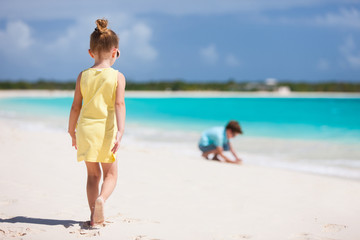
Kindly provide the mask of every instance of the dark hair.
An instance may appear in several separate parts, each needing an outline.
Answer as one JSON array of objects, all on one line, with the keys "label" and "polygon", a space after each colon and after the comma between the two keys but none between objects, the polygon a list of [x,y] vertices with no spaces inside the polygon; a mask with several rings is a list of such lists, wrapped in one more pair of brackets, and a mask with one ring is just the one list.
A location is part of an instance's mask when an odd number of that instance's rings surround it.
[{"label": "dark hair", "polygon": [[241,128],[238,122],[233,120],[232,120],[226,125],[226,129],[230,129],[232,132],[233,133],[237,133],[241,134],[243,133]]},{"label": "dark hair", "polygon": [[104,19],[97,19],[96,22],[97,27],[95,29],[91,35],[90,40],[90,48],[92,52],[97,53],[105,52],[109,51],[113,48],[118,48],[119,44],[119,37],[112,30],[107,28],[108,24],[108,20]]}]

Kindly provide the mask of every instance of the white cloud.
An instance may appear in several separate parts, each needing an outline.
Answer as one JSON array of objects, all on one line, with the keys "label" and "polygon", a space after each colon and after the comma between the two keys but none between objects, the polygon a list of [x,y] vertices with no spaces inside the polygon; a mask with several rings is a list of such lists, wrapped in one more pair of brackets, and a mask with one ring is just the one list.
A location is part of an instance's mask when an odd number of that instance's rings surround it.
[{"label": "white cloud", "polygon": [[121,39],[120,42],[121,48],[124,48],[129,55],[140,60],[149,61],[155,60],[157,58],[158,54],[157,50],[150,44],[152,35],[152,30],[149,26],[142,22],[138,22],[126,29],[123,29],[119,34]]},{"label": "white cloud", "polygon": [[[109,18],[109,27],[117,33],[120,38],[120,48],[122,57],[125,57],[133,60],[152,61],[156,59],[158,55],[157,49],[151,45],[152,35],[152,30],[148,24],[131,16],[124,14],[119,14],[115,17]],[[71,51],[71,52],[80,50],[85,51],[89,46],[89,37],[95,26],[94,20],[97,17],[90,18],[84,18],[78,19],[76,23],[67,29],[65,33],[55,41],[47,46],[48,49],[59,49],[65,52]]]},{"label": "white cloud", "polygon": [[240,66],[241,63],[240,60],[233,55],[232,54],[228,54],[225,59],[225,63],[229,66],[234,67]]},{"label": "white cloud", "polygon": [[360,50],[358,50],[356,45],[352,37],[350,36],[346,38],[344,42],[340,47],[339,49],[347,64],[352,68],[360,69]]},{"label": "white cloud", "polygon": [[214,44],[210,44],[210,45],[204,48],[200,49],[200,55],[205,62],[209,64],[215,64],[217,62],[218,58],[218,54],[216,48]]},{"label": "white cloud", "polygon": [[57,39],[53,39],[45,43],[43,47],[44,50],[50,53],[55,51],[62,55],[70,55],[68,54],[75,55],[80,51],[86,51],[89,47],[89,38],[90,34],[94,27],[94,19],[84,18],[86,19],[78,19],[63,32]]},{"label": "white cloud", "polygon": [[220,56],[214,44],[209,44],[207,47],[201,48],[199,52],[200,56],[205,63],[211,65],[213,65],[219,62],[224,63],[228,66],[232,67],[236,67],[241,65],[241,61],[235,56],[233,54],[229,54],[224,57]]},{"label": "white cloud", "polygon": [[[122,58],[126,58],[126,62],[130,64],[139,60],[147,62],[155,60],[157,58],[158,54],[157,50],[151,45],[152,35],[152,29],[147,23],[143,21],[126,14],[119,14],[115,17],[108,18],[109,22],[109,27],[117,33],[120,38],[120,49]],[[87,50],[89,46],[89,37],[95,26],[94,20],[98,17],[91,17],[93,18],[85,17],[87,18],[78,19],[77,23],[69,28],[64,35],[55,41],[55,45],[63,49],[70,49],[74,50],[85,45]]]},{"label": "white cloud", "polygon": [[319,16],[314,19],[314,23],[321,26],[340,27],[345,27],[358,28],[360,31],[360,11],[354,8],[350,8],[352,9],[340,9],[339,13],[327,13],[327,14],[323,16]]},{"label": "white cloud", "polygon": [[29,48],[34,42],[33,38],[31,36],[31,32],[30,28],[27,24],[22,21],[12,21],[8,22],[4,31],[0,31],[0,51],[1,51],[7,54],[12,54],[20,53],[25,50]]},{"label": "white cloud", "polygon": [[[91,33],[95,27],[95,21],[96,17],[89,16],[77,19],[55,39],[42,39],[40,34],[32,36],[30,27],[24,21],[12,21],[7,23],[5,30],[0,31],[0,53],[7,54],[7,59],[13,61],[17,66],[32,65],[42,66],[42,64],[49,65],[62,64],[66,62],[69,64],[84,62],[88,57],[87,52],[89,45],[89,38]],[[134,65],[139,66],[139,61],[145,63],[156,60],[159,52],[151,45],[152,35],[152,29],[146,22],[125,14],[119,14],[115,17],[109,18],[109,27],[115,31],[119,35],[120,39],[121,60],[123,65],[130,66]],[[17,58],[21,54],[21,59]]]},{"label": "white cloud", "polygon": [[317,63],[317,66],[316,66],[318,70],[320,70],[324,71],[329,69],[330,65],[329,61],[325,59],[319,59]]},{"label": "white cloud", "polygon": [[344,28],[348,28],[360,30],[360,11],[355,8],[351,8],[347,9],[346,8],[342,8],[335,12],[329,12],[325,14],[321,15],[317,15],[306,17],[295,17],[291,16],[291,17],[286,16],[272,17],[268,17],[267,15],[263,14],[254,15],[252,19],[263,24],[270,24],[297,25],[302,25],[322,27]]}]

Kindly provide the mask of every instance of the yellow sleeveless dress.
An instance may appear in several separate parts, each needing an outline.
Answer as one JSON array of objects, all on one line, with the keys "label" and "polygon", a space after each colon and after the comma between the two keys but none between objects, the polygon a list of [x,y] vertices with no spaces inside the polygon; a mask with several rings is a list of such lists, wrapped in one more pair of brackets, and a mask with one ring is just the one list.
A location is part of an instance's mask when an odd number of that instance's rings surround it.
[{"label": "yellow sleeveless dress", "polygon": [[83,99],[82,108],[79,117],[76,129],[77,156],[77,160],[81,161],[111,163],[116,160],[116,156],[110,151],[113,147],[117,130],[115,110],[115,101],[118,71],[112,68],[98,69],[90,68],[83,71],[80,82],[80,88]]}]

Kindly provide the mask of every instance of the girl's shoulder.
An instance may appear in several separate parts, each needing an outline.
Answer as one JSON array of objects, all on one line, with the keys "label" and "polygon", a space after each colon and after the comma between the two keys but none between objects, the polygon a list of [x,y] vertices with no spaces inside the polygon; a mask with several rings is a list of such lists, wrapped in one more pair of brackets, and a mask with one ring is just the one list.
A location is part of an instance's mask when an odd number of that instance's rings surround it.
[{"label": "girl's shoulder", "polygon": [[88,68],[83,70],[80,72],[80,75],[85,76],[89,74],[89,72],[93,71],[92,68]]},{"label": "girl's shoulder", "polygon": [[116,77],[117,75],[116,82],[116,87],[121,86],[123,88],[125,88],[126,82],[124,74],[117,70],[116,71]]},{"label": "girl's shoulder", "polygon": [[125,80],[125,77],[123,73],[116,69],[111,68],[112,70],[117,72],[117,76],[118,80]]},{"label": "girl's shoulder", "polygon": [[123,73],[119,71],[118,72],[118,78],[122,78],[125,79],[125,77]]},{"label": "girl's shoulder", "polygon": [[91,76],[93,72],[93,74],[101,72],[106,72],[111,74],[111,75],[113,74],[117,76],[117,80],[123,82],[125,81],[125,77],[123,73],[118,70],[111,67],[107,67],[109,68],[88,68],[82,71],[79,76],[81,77],[81,75],[84,76]]},{"label": "girl's shoulder", "polygon": [[114,74],[114,75],[118,73],[118,70],[111,68],[113,67],[103,68],[95,68],[89,67],[91,68],[88,68],[82,71],[80,74],[88,76],[95,75],[100,74],[98,73],[103,73],[107,75],[108,74],[112,74],[110,75]]}]

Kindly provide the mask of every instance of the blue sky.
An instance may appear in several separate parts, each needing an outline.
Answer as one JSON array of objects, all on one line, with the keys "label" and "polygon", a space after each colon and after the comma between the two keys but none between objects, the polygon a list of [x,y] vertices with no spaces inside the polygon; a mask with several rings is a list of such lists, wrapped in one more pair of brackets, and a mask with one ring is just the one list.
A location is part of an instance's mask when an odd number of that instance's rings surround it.
[{"label": "blue sky", "polygon": [[183,79],[189,81],[225,81],[231,78],[240,81],[256,81],[271,78],[293,81],[319,81],[330,80],[360,82],[360,0],[222,0],[184,0],[180,1],[150,0],[117,1],[113,0],[96,1],[92,0],[64,1],[35,0],[0,0],[0,79],[19,80],[17,79],[36,80],[40,78],[64,81],[75,79],[80,71],[91,66],[92,61],[87,52],[89,45],[89,37],[95,26],[95,19],[104,17],[109,20],[110,26],[120,37],[121,59],[113,66],[123,72],[127,79],[138,81]]}]

